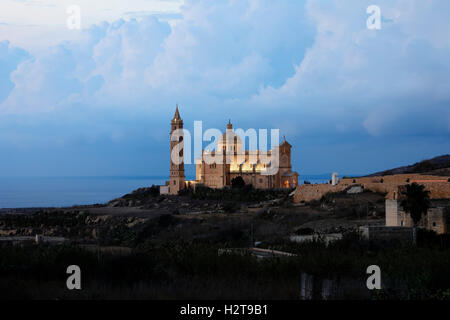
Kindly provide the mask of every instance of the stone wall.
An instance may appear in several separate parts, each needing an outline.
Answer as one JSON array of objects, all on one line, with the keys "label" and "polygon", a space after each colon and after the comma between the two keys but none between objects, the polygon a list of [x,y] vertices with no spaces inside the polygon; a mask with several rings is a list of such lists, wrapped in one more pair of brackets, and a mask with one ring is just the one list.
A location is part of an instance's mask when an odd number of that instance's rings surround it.
[{"label": "stone wall", "polygon": [[335,193],[345,190],[349,186],[339,184],[334,186],[330,184],[304,184],[297,187],[294,194],[294,202],[297,203],[304,202],[308,202],[314,200],[318,200],[322,198],[326,194],[330,192]]},{"label": "stone wall", "polygon": [[438,234],[442,234],[447,233],[447,226],[448,208],[444,208],[441,207],[437,208],[433,208],[429,209],[429,210],[426,217],[427,225],[427,229],[435,231]]},{"label": "stone wall", "polygon": [[359,229],[363,238],[373,241],[386,241],[394,239],[400,241],[411,242],[413,238],[412,228],[398,227],[376,226],[363,226],[359,228]]},{"label": "stone wall", "polygon": [[[443,234],[448,232],[448,222],[450,214],[448,204],[444,206],[439,206],[433,207],[428,210],[426,215],[422,217],[421,221],[419,222],[419,226],[426,228],[426,229],[435,231],[438,234]],[[413,227],[414,223],[410,215],[404,212],[398,200],[386,199],[386,227]]]},{"label": "stone wall", "polygon": [[324,300],[365,299],[371,299],[374,292],[368,289],[366,285],[366,278],[359,278],[337,277],[331,279],[327,279],[302,272],[300,275],[300,292],[299,296],[300,300]]},{"label": "stone wall", "polygon": [[364,186],[364,188],[374,192],[387,193],[396,190],[398,186],[415,182],[426,186],[426,187],[430,192],[430,197],[433,199],[441,199],[450,198],[450,182],[448,182],[448,177],[435,176],[415,174],[401,174],[397,175],[394,175],[378,177],[350,178],[341,179],[340,184],[348,186],[355,184],[360,184]]},{"label": "stone wall", "polygon": [[430,193],[430,198],[433,199],[450,199],[450,182],[437,182],[433,183],[429,182],[422,182],[424,183],[417,182],[424,185],[425,185],[426,189],[431,192]]},{"label": "stone wall", "polygon": [[394,193],[400,185],[404,185],[415,182],[425,185],[426,189],[430,191],[430,199],[446,199],[450,198],[450,182],[448,182],[448,177],[432,176],[416,174],[401,174],[399,175],[395,175],[379,177],[347,178],[341,179],[338,184],[334,186],[330,184],[301,185],[296,188],[294,196],[294,202],[298,203],[302,202],[306,202],[319,199],[327,193],[330,192],[340,192],[348,188],[353,185],[362,185],[364,189],[376,192],[389,194],[387,198],[394,199]]},{"label": "stone wall", "polygon": [[386,198],[385,210],[386,222],[386,226],[400,226],[399,218],[398,214],[399,210],[399,204],[397,200],[387,199]]}]

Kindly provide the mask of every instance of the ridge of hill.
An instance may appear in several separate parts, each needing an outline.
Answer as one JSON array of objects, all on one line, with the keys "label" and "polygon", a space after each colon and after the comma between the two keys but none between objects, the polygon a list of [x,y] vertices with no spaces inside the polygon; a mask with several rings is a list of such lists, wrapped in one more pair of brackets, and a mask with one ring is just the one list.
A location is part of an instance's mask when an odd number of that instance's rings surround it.
[{"label": "ridge of hill", "polygon": [[367,175],[367,177],[372,177],[389,175],[400,174],[417,173],[431,175],[450,176],[450,155],[448,154],[446,155],[438,156],[431,159],[424,160],[411,165],[399,167]]}]

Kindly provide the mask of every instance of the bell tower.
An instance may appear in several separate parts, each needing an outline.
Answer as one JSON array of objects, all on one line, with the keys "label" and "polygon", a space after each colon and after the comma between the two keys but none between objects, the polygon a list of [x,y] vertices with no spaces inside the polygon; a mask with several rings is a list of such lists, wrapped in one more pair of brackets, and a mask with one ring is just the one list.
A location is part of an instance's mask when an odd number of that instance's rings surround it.
[{"label": "bell tower", "polygon": [[181,143],[184,144],[183,139],[183,135],[176,134],[175,136],[173,135],[176,130],[183,129],[183,120],[181,119],[177,104],[175,113],[171,123],[170,143],[171,151],[170,185],[169,190],[170,194],[177,195],[179,191],[185,188],[185,175],[184,168],[183,149],[180,150],[177,156],[179,156],[181,160],[181,163],[176,163],[175,159],[172,159],[173,154],[175,147]]},{"label": "bell tower", "polygon": [[292,146],[287,142],[285,137],[283,137],[283,140],[280,146],[279,145],[279,149],[280,155],[279,153],[280,160],[279,162],[280,168],[283,172],[287,170],[291,170],[292,167],[291,162],[291,150]]}]

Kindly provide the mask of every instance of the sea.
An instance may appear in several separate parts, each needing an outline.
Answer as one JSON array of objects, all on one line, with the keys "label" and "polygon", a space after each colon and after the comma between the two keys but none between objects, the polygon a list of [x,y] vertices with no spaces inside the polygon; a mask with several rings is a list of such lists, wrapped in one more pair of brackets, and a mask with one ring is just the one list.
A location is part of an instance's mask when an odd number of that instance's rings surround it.
[{"label": "sea", "polygon": [[[76,205],[82,205],[103,204],[129,193],[139,188],[155,185],[163,185],[169,177],[143,176],[129,177],[121,176],[119,177],[4,177],[0,177],[0,209],[19,208],[56,207],[68,207]],[[324,183],[330,180],[331,174],[326,174],[322,175],[302,175],[299,183],[304,183],[305,180],[311,183]]]}]

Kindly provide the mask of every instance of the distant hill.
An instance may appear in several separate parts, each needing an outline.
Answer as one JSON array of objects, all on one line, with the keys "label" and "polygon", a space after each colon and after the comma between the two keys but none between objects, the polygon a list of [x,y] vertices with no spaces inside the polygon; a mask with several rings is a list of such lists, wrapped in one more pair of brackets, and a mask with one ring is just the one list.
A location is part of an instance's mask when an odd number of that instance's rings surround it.
[{"label": "distant hill", "polygon": [[426,174],[433,175],[450,176],[450,155],[447,154],[430,159],[419,162],[412,165],[400,167],[368,175],[368,177],[373,177],[378,176],[399,174],[416,173]]}]

